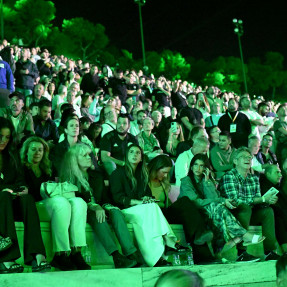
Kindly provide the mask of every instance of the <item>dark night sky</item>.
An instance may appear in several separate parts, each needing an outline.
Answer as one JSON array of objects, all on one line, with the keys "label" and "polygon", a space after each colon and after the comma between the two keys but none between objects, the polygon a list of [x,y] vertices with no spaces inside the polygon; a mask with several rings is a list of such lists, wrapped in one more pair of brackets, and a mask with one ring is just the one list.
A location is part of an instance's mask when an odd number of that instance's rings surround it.
[{"label": "dark night sky", "polygon": [[[234,27],[232,22],[233,18],[243,19],[244,33],[242,40],[244,58],[262,56],[268,51],[279,51],[287,60],[287,18],[285,5],[286,1],[229,0],[230,1],[184,0],[173,1],[167,0],[146,0],[146,4],[142,9],[146,51],[160,51],[167,49],[180,52],[185,56],[192,56],[196,58],[202,58],[209,60],[219,56],[239,56],[238,41],[233,31]],[[100,23],[106,27],[106,31],[111,43],[119,48],[123,48],[133,53],[135,57],[141,57],[141,48],[138,7],[133,0],[108,0],[104,1],[92,0],[54,0],[57,11],[56,16],[56,24],[60,24],[62,20],[74,17],[83,17],[95,23]]]}]

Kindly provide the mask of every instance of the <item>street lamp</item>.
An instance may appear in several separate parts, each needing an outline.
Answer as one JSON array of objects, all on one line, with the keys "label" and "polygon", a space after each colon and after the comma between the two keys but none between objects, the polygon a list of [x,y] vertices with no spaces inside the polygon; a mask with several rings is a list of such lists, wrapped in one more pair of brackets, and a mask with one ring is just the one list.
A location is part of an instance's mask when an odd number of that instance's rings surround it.
[{"label": "street lamp", "polygon": [[138,4],[139,8],[139,15],[140,23],[141,39],[142,51],[143,63],[144,67],[146,65],[145,52],[144,40],[143,27],[142,20],[141,7],[145,5],[146,0],[134,0],[135,3]]},{"label": "street lamp", "polygon": [[233,19],[233,24],[235,25],[234,32],[238,37],[239,47],[241,60],[243,76],[244,84],[245,88],[245,92],[248,93],[246,77],[244,65],[243,55],[241,41],[241,37],[243,34],[243,20]]}]

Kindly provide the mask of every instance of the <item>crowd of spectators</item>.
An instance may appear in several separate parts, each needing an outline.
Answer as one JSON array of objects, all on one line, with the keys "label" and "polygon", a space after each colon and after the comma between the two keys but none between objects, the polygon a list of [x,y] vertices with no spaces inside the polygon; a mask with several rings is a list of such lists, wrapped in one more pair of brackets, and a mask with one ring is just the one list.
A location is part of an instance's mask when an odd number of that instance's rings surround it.
[{"label": "crowd of spectators", "polygon": [[[246,246],[263,242],[266,261],[279,259],[279,254],[287,252],[287,159],[287,105],[246,94],[239,95],[231,91],[222,91],[215,86],[195,87],[186,81],[166,79],[163,75],[157,78],[140,70],[127,70],[70,59],[62,55],[51,55],[47,49],[9,46],[6,40],[0,46],[0,252],[0,273],[22,272],[24,267],[14,262],[20,256],[14,221],[25,221],[24,260],[26,264],[32,264],[33,271],[44,271],[53,266],[63,270],[90,269],[81,254],[81,248],[86,245],[85,229],[86,221],[90,224],[109,255],[113,257],[116,268],[140,266],[167,266],[172,265],[166,260],[168,254],[187,251],[187,247],[178,243],[169,223],[183,224],[187,242],[193,250],[195,263],[217,260],[228,249],[238,246],[238,261],[254,262],[260,259],[247,253]],[[51,265],[46,261],[36,204],[43,203],[51,219],[54,256]],[[44,200],[40,194],[41,184],[48,181],[73,183],[77,188],[75,198],[53,197]],[[262,225],[262,235],[251,234],[248,230],[250,225]],[[133,224],[137,245],[133,241],[127,228],[128,222]],[[123,251],[121,255],[111,233],[111,227],[114,231]],[[177,191],[177,197],[171,199]]]}]

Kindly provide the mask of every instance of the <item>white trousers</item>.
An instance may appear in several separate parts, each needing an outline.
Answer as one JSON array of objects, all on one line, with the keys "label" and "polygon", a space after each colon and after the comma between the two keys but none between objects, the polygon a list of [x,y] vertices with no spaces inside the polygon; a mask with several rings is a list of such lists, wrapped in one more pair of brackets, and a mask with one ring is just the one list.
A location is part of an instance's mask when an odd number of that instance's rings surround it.
[{"label": "white trousers", "polygon": [[174,247],[177,239],[163,214],[161,210],[155,202],[150,204],[144,204],[138,205],[122,210],[128,223],[132,223],[133,227],[138,246],[145,261],[149,266],[154,266],[163,254],[165,249],[165,245],[170,247]]},{"label": "white trousers", "polygon": [[54,197],[43,200],[44,205],[51,219],[51,224],[53,243],[53,248],[54,252],[66,251],[70,251],[72,247],[79,247],[86,246],[86,232],[85,234],[87,215],[87,205],[85,201],[81,198],[77,197],[68,199],[60,196]]}]

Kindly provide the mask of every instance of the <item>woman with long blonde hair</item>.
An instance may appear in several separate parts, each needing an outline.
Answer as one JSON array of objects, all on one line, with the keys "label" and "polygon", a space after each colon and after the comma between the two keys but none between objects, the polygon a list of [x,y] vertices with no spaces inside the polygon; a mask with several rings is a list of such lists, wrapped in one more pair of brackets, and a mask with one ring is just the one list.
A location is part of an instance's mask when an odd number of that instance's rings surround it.
[{"label": "woman with long blonde hair", "polygon": [[[77,143],[69,149],[65,156],[61,172],[60,179],[62,181],[68,181],[77,186],[79,191],[76,194],[77,198],[81,198],[86,202],[88,207],[87,216],[87,221],[91,226],[102,244],[109,255],[113,257],[114,263],[116,268],[126,268],[135,266],[139,261],[136,253],[137,249],[134,245],[123,216],[119,209],[109,204],[108,201],[105,190],[98,188],[97,173],[91,169],[92,165],[92,161],[90,156],[91,150],[88,145],[81,143]],[[113,226],[119,242],[125,255],[120,254],[117,246],[113,238],[113,235],[107,221],[107,214],[109,218],[109,221]]]}]

